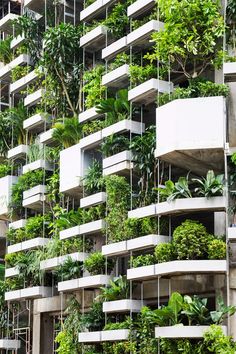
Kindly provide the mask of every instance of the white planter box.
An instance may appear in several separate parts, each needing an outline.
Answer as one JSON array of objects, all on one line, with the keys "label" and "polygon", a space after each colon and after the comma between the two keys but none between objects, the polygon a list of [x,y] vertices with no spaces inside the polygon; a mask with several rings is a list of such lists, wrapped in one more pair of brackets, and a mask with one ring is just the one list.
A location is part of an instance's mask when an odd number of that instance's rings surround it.
[{"label": "white planter box", "polygon": [[80,38],[80,47],[83,47],[87,49],[87,50],[96,51],[100,49],[105,46],[105,40],[107,32],[107,28],[105,26],[101,25],[100,25],[86,34]]},{"label": "white planter box", "polygon": [[13,38],[10,44],[10,48],[13,50],[16,49],[19,45],[23,43],[25,39],[24,35],[18,35],[18,36]]},{"label": "white planter box", "polygon": [[47,126],[51,117],[46,113],[38,113],[23,121],[23,128],[28,130],[31,131],[39,132],[44,130],[44,127],[48,127]]},{"label": "white planter box", "polygon": [[37,104],[40,100],[41,101],[44,91],[44,89],[40,89],[38,90],[33,93],[26,96],[24,100],[24,106],[26,107],[30,107]]},{"label": "white planter box", "polygon": [[147,45],[149,42],[148,38],[149,39],[152,33],[159,31],[159,30],[164,28],[164,24],[162,22],[155,20],[150,20],[150,21],[143,25],[137,29],[133,31],[129,34],[127,36],[127,45],[137,45],[137,44],[141,46],[142,44]]},{"label": "white planter box", "polygon": [[0,349],[13,350],[15,350],[20,349],[21,345],[21,341],[20,340],[8,339],[0,339]]},{"label": "white planter box", "polygon": [[58,291],[61,292],[65,292],[77,290],[79,289],[79,284],[80,278],[76,278],[78,279],[74,279],[65,281],[58,282]]},{"label": "white planter box", "polygon": [[109,87],[121,88],[122,87],[127,85],[129,76],[129,65],[125,64],[112,71],[107,74],[103,75],[102,80],[102,85]]},{"label": "white planter box", "polygon": [[120,329],[116,330],[109,330],[101,331],[101,341],[115,341],[128,340],[129,338],[129,329]]},{"label": "white planter box", "polygon": [[127,8],[127,13],[128,17],[136,18],[137,17],[153,8],[155,4],[155,0],[145,0],[145,4],[143,1],[144,0],[137,0]]},{"label": "white planter box", "polygon": [[30,65],[32,63],[29,55],[25,54],[22,54],[20,55],[9,63],[1,68],[0,71],[0,79],[4,79],[3,78],[7,79],[7,78],[11,79],[10,74],[12,69],[13,69],[17,66],[21,65],[26,64]]},{"label": "white planter box", "polygon": [[82,183],[81,179],[83,176],[83,164],[82,153],[80,143],[61,151],[60,154],[60,192],[65,193],[71,193],[77,194],[82,193]]},{"label": "white planter box", "polygon": [[156,214],[159,215],[166,215],[185,212],[208,211],[222,211],[226,210],[227,206],[226,203],[226,199],[223,195],[218,197],[214,197],[208,198],[208,199],[204,197],[190,198],[177,199],[171,202],[164,202],[156,204]]},{"label": "white planter box", "polygon": [[105,256],[113,256],[122,255],[128,253],[127,248],[127,241],[119,241],[121,242],[117,242],[102,246],[102,254]]},{"label": "white planter box", "polygon": [[28,146],[26,145],[21,144],[21,145],[16,146],[18,147],[13,148],[8,151],[8,159],[13,159],[24,158],[26,155],[28,151]]},{"label": "white planter box", "polygon": [[7,253],[9,254],[21,251],[36,249],[40,247],[44,247],[49,241],[49,239],[40,237],[38,237],[33,239],[32,239],[21,242],[7,247]]},{"label": "white planter box", "polygon": [[23,199],[25,199],[29,198],[38,194],[43,194],[47,193],[47,187],[44,185],[38,185],[30,189],[23,192]]},{"label": "white planter box", "polygon": [[76,236],[80,234],[80,228],[79,226],[76,226],[60,231],[60,238],[61,240],[70,238]]},{"label": "white planter box", "polygon": [[102,130],[99,131],[85,137],[80,140],[80,145],[81,149],[90,149],[95,147],[99,145],[102,141]]},{"label": "white planter box", "polygon": [[111,276],[107,275],[95,275],[93,276],[87,276],[79,279],[79,288],[100,288],[101,286],[105,286],[109,284],[111,279]]},{"label": "white planter box", "polygon": [[75,261],[80,261],[82,262],[88,257],[88,253],[80,252],[76,252],[74,253],[73,253],[61,256],[48,259],[40,262],[40,269],[45,270],[47,271],[52,270],[57,267],[64,263],[68,258],[70,258]]},{"label": "white planter box", "polygon": [[0,178],[0,215],[3,219],[4,217],[8,218],[9,210],[9,204],[11,200],[11,194],[12,186],[17,183],[18,177],[14,176],[5,176],[7,177]]},{"label": "white planter box", "polygon": [[[170,326],[162,327],[155,327],[155,338],[201,338],[203,337],[205,332],[210,329],[210,326],[184,326],[181,324],[179,325]],[[222,329],[225,335],[227,335],[227,327],[225,326],[221,326]]]},{"label": "white planter box", "polygon": [[[225,130],[222,128],[225,126],[226,112],[225,99],[222,96],[206,97],[183,99],[175,100],[158,108],[156,112],[156,125],[158,128],[158,139],[155,156],[169,163],[183,167],[187,170],[191,170],[202,175],[206,173],[209,169],[218,170],[223,166],[223,155],[225,139]],[[200,128],[204,125],[204,129]],[[212,152],[208,151],[212,148]],[[214,158],[211,157],[214,153]],[[168,142],[166,138],[168,135]]]},{"label": "white planter box", "polygon": [[0,31],[12,34],[12,21],[17,19],[20,16],[12,13],[8,13],[7,15],[2,18],[1,17],[0,24]]},{"label": "white planter box", "polygon": [[5,300],[7,301],[12,300],[31,299],[41,298],[46,297],[50,297],[52,294],[52,287],[36,286],[34,286],[34,287],[11,291],[5,293]]},{"label": "white planter box", "polygon": [[46,196],[41,194],[38,194],[24,200],[23,201],[23,207],[38,211],[42,211],[44,201],[45,203],[46,201]]},{"label": "white planter box", "polygon": [[104,159],[103,160],[103,169],[105,169],[117,164],[124,161],[131,161],[132,159],[132,154],[130,150],[126,150],[111,156]]},{"label": "white planter box", "polygon": [[25,76],[14,82],[10,84],[10,93],[17,93],[20,91],[24,90],[26,87],[28,85],[35,81],[38,77],[38,75],[35,70],[33,70]]},{"label": "white planter box", "polygon": [[80,332],[79,335],[79,343],[91,343],[100,342],[101,340],[101,332],[99,331],[95,331],[93,332]]},{"label": "white planter box", "polygon": [[40,135],[40,143],[46,145],[51,146],[55,145],[55,142],[53,138],[53,133],[55,129],[53,128],[41,134]]},{"label": "white planter box", "polygon": [[102,50],[102,59],[106,60],[111,59],[121,52],[125,50],[127,46],[127,36],[125,36],[111,44]]},{"label": "white planter box", "polygon": [[229,227],[228,230],[228,237],[229,241],[236,241],[236,227]]},{"label": "white planter box", "polygon": [[127,272],[127,279],[130,280],[143,280],[156,277],[155,276],[155,265],[148,265],[150,266],[145,266],[134,268],[128,269]]},{"label": "white planter box", "polygon": [[128,217],[131,218],[139,218],[155,216],[156,214],[156,208],[155,204],[151,204],[151,205],[135,209],[128,212]]},{"label": "white planter box", "polygon": [[53,165],[47,161],[42,159],[38,159],[40,160],[37,160],[24,166],[23,167],[23,174],[24,174],[30,171],[34,171],[39,169],[43,169],[47,171],[53,171]]},{"label": "white planter box", "polygon": [[156,100],[157,92],[164,93],[169,93],[173,91],[173,83],[169,83],[168,81],[165,81],[153,78],[141,84],[130,90],[129,89],[128,96],[128,100],[132,102],[141,103],[147,104],[155,101]]},{"label": "white planter box", "polygon": [[90,5],[80,12],[80,21],[87,21],[91,19],[96,16],[98,16],[101,12],[105,10],[105,7],[109,4],[110,4],[115,1],[113,0],[97,0]]},{"label": "white planter box", "polygon": [[103,302],[103,312],[107,313],[111,313],[130,312],[128,311],[135,312],[140,312],[141,309],[144,305],[142,301],[140,300],[136,300],[127,299],[123,300],[119,300],[106,302]]},{"label": "white planter box", "polygon": [[94,108],[91,108],[79,114],[79,122],[81,123],[95,119],[101,116],[102,116],[102,115],[96,112],[96,107],[92,107]]},{"label": "white planter box", "polygon": [[127,249],[128,251],[132,251],[139,250],[151,247],[155,247],[157,245],[161,243],[168,243],[169,241],[169,236],[165,236],[153,234],[151,234],[149,235],[143,236],[132,239],[127,241]]},{"label": "white planter box", "polygon": [[85,208],[93,206],[107,202],[106,201],[106,193],[104,192],[99,192],[92,195],[85,197],[81,199],[80,200],[80,208]]},{"label": "white planter box", "polygon": [[223,66],[223,71],[226,78],[227,79],[229,79],[226,81],[235,81],[236,75],[236,62],[230,62],[228,63],[224,63]]},{"label": "white planter box", "polygon": [[227,269],[226,260],[181,260],[177,261],[173,261],[161,263],[155,265],[155,276],[169,275],[194,274],[194,273],[198,274],[207,273],[205,274],[214,273],[225,273]]},{"label": "white planter box", "polygon": [[25,227],[26,223],[27,223],[27,219],[21,219],[19,220],[18,220],[9,224],[9,229],[11,228],[15,230],[21,228]]},{"label": "white planter box", "polygon": [[102,219],[94,221],[84,224],[80,225],[80,232],[81,236],[83,233],[84,235],[87,234],[100,233],[106,226],[105,221]]},{"label": "white planter box", "polygon": [[143,131],[144,133],[145,127],[144,123],[142,123],[135,121],[127,119],[124,119],[103,129],[102,132],[102,137],[103,139],[111,135],[118,133],[122,133],[128,131],[129,131],[134,134],[142,134]]},{"label": "white planter box", "polygon": [[132,158],[132,154],[130,150],[126,150],[122,152],[114,155],[103,160],[103,175],[119,174],[123,174],[128,173],[133,168],[133,164],[131,162]]},{"label": "white planter box", "polygon": [[19,269],[16,267],[12,267],[10,268],[6,268],[5,271],[5,278],[9,278],[12,277],[19,275]]}]

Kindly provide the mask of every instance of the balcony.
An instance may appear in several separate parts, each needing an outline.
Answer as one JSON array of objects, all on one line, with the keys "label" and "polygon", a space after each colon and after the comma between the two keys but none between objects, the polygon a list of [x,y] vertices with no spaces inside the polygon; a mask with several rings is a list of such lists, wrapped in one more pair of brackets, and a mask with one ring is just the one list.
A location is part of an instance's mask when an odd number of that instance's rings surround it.
[{"label": "balcony", "polygon": [[102,13],[103,12],[105,12],[106,6],[108,6],[115,2],[113,1],[115,0],[97,0],[83,10],[80,13],[80,21],[84,21],[87,22],[92,19],[96,17]]},{"label": "balcony", "polygon": [[105,302],[103,302],[103,312],[106,313],[118,313],[135,312],[139,313],[141,309],[144,305],[143,301],[139,300],[126,299],[124,300],[120,300]]},{"label": "balcony", "polygon": [[10,339],[4,338],[6,339],[0,339],[0,349],[14,351],[18,351],[18,348],[19,350],[21,346],[21,342],[20,340]]},{"label": "balcony", "polygon": [[118,88],[122,88],[127,86],[129,81],[129,65],[125,64],[120,67],[110,72],[102,77],[102,85],[109,87]]},{"label": "balcony", "polygon": [[[181,324],[177,325],[162,327],[155,327],[155,338],[203,338],[205,332],[210,329],[210,326],[185,326]],[[227,335],[227,327],[225,326],[221,326],[222,329],[224,334]]]},{"label": "balcony", "polygon": [[45,193],[47,193],[47,189],[45,185],[38,185],[24,192],[23,193],[23,207],[42,212],[44,206],[45,207],[47,211],[48,208],[46,202],[46,197]]},{"label": "balcony", "polygon": [[17,184],[18,177],[14,176],[5,176],[7,177],[0,178],[0,213],[1,219],[8,219],[9,211],[9,204],[11,201],[11,193],[12,187],[16,182]]},{"label": "balcony", "polygon": [[53,270],[62,264],[69,258],[70,258],[75,261],[78,261],[83,262],[88,256],[88,254],[83,252],[76,252],[74,253],[65,255],[48,259],[40,262],[40,269],[46,271],[51,271]]},{"label": "balcony", "polygon": [[16,221],[15,221],[11,223],[9,223],[9,229],[11,228],[15,230],[21,228],[25,227],[25,226],[27,222],[27,220],[25,219],[21,219]]},{"label": "balcony", "polygon": [[112,125],[107,127],[102,130],[102,137],[103,139],[111,135],[119,133],[123,133],[129,131],[134,134],[136,134],[140,135],[144,132],[145,128],[145,125],[142,123],[135,121],[127,119],[123,120],[122,120]]},{"label": "balcony", "polygon": [[28,146],[26,145],[21,144],[16,147],[9,150],[8,153],[7,158],[10,159],[25,159],[28,151]]},{"label": "balcony", "polygon": [[10,48],[13,50],[15,50],[19,45],[23,43],[25,39],[24,35],[18,35],[18,36],[13,38],[10,44]]},{"label": "balcony", "polygon": [[40,135],[40,143],[48,146],[55,146],[55,142],[53,138],[53,136],[54,128],[52,128],[41,134]]},{"label": "balcony", "polygon": [[96,107],[92,107],[94,108],[91,108],[79,114],[79,122],[82,123],[93,120],[97,118],[102,116],[102,115],[96,112]]},{"label": "balcony", "polygon": [[35,287],[21,289],[19,290],[9,291],[5,293],[5,299],[6,301],[17,300],[31,299],[46,298],[51,296],[52,294],[52,287],[37,286],[33,286]]},{"label": "balcony", "polygon": [[0,70],[0,77],[1,81],[3,79],[9,81],[11,81],[11,71],[16,67],[22,65],[31,65],[32,63],[30,56],[26,54],[21,54],[13,60],[8,64],[4,65]]},{"label": "balcony", "polygon": [[225,132],[224,128],[226,119],[226,114],[225,99],[221,96],[206,97],[175,100],[157,109],[156,114],[156,124],[158,127],[158,139],[156,151],[156,157],[169,163],[193,171],[198,174],[203,175],[210,169],[220,173],[224,167],[224,156],[223,158],[225,139]]},{"label": "balcony", "polygon": [[155,6],[155,0],[145,0],[145,4],[143,1],[144,0],[137,0],[127,8],[127,13],[128,17],[135,18],[139,17],[141,15],[143,16]]},{"label": "balcony", "polygon": [[105,44],[106,35],[107,33],[107,29],[105,26],[101,25],[100,25],[86,34],[80,38],[80,47],[86,48],[87,51],[91,51],[92,52],[97,51],[103,48],[104,48]]},{"label": "balcony", "polygon": [[144,48],[150,46],[150,41],[152,33],[157,32],[161,29],[163,29],[165,25],[161,22],[156,20],[151,20],[134,31],[127,35],[127,45],[131,45],[137,47]]},{"label": "balcony", "polygon": [[11,245],[7,247],[7,253],[9,254],[22,251],[26,251],[35,249],[46,246],[47,242],[48,244],[49,239],[41,237],[36,237],[38,238],[35,238]]},{"label": "balcony", "polygon": [[40,102],[43,96],[44,90],[45,89],[40,89],[35,92],[26,96],[24,100],[24,106],[26,107],[30,107],[35,105],[39,102]]},{"label": "balcony", "polygon": [[77,226],[61,231],[60,232],[60,239],[62,240],[70,238],[76,236],[80,235],[93,234],[100,234],[105,227],[105,221],[101,219],[99,220],[93,221]]},{"label": "balcony", "polygon": [[80,208],[87,208],[89,207],[98,205],[103,203],[106,202],[106,193],[104,192],[100,192],[95,194],[94,194],[80,199]]},{"label": "balcony", "polygon": [[107,158],[103,159],[103,175],[105,176],[113,174],[123,175],[125,176],[130,174],[130,170],[133,168],[132,159],[132,155],[131,151],[127,150],[121,152]]},{"label": "balcony", "polygon": [[148,266],[133,268],[127,270],[127,279],[132,280],[137,280],[141,281],[144,280],[148,280],[163,276],[168,277],[190,274],[222,274],[226,273],[227,269],[227,265],[225,260],[182,260],[178,261],[174,261],[166,262]]},{"label": "balcony", "polygon": [[125,36],[120,39],[114,42],[102,50],[102,59],[106,60],[110,60],[114,58],[116,55],[126,50],[127,48],[127,36]]},{"label": "balcony", "polygon": [[111,279],[111,277],[107,275],[105,275],[99,274],[101,275],[87,276],[80,278],[58,282],[58,291],[61,292],[69,292],[78,290],[84,288],[91,288],[98,289],[102,286],[104,286],[108,285]]},{"label": "balcony", "polygon": [[136,209],[129,211],[128,216],[130,218],[141,218],[146,216],[163,215],[171,215],[185,213],[203,212],[212,211],[212,212],[219,211],[224,211],[227,209],[226,200],[224,196],[220,197],[215,197],[207,198],[203,197],[191,198],[187,198],[177,199],[173,201],[169,202],[164,202],[156,204],[153,204],[149,206]]},{"label": "balcony", "polygon": [[225,78],[226,82],[235,82],[236,80],[236,62],[230,62],[228,63],[224,63],[223,66],[223,71]]},{"label": "balcony", "polygon": [[129,89],[128,95],[128,99],[130,102],[142,104],[149,104],[155,101],[157,97],[157,93],[169,93],[173,91],[173,83],[153,78],[141,84],[130,90]]},{"label": "balcony", "polygon": [[5,271],[5,278],[8,278],[17,276],[21,273],[19,273],[19,269],[16,267],[12,267],[10,268],[6,268]]},{"label": "balcony", "polygon": [[28,74],[20,79],[10,84],[10,92],[11,94],[15,94],[23,90],[29,85],[35,81],[37,78],[38,80],[38,75],[35,70],[33,70]]},{"label": "balcony", "polygon": [[0,31],[5,32],[9,34],[12,34],[13,30],[13,21],[15,20],[20,16],[12,13],[8,13],[7,15],[2,18],[1,17],[0,24]]},{"label": "balcony", "polygon": [[99,131],[85,137],[80,140],[80,145],[81,149],[87,150],[85,149],[91,149],[96,147],[100,145],[102,141],[102,130]]},{"label": "balcony", "polygon": [[46,171],[53,171],[53,165],[47,161],[43,159],[40,159],[30,163],[23,166],[23,174],[24,174],[30,171],[34,171],[40,169],[44,169]]},{"label": "balcony", "polygon": [[129,329],[119,329],[115,330],[107,330],[101,331],[101,340],[102,342],[111,341],[119,341],[128,340],[129,338]]},{"label": "balcony", "polygon": [[23,124],[23,128],[29,131],[33,132],[38,133],[44,130],[45,127],[47,127],[51,118],[47,113],[38,113],[36,114],[25,120],[24,120]]}]

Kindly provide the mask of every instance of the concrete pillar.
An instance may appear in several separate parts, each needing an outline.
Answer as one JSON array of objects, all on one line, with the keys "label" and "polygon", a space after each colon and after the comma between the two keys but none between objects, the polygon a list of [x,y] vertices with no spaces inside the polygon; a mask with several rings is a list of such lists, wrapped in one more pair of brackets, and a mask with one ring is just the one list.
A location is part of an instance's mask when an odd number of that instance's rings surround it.
[{"label": "concrete pillar", "polygon": [[226,231],[226,213],[224,212],[215,212],[214,215],[214,234],[217,235],[225,235]]},{"label": "concrete pillar", "polygon": [[40,354],[40,341],[41,335],[40,331],[41,327],[41,314],[39,313],[33,315],[33,343],[32,354]]}]

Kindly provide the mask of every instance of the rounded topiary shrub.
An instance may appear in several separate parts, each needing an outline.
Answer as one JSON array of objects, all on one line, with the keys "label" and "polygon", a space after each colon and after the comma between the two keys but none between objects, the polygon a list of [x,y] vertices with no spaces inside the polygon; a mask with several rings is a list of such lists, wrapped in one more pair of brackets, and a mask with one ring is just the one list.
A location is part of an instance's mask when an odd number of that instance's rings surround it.
[{"label": "rounded topiary shrub", "polygon": [[173,245],[177,259],[181,260],[192,259],[190,260],[199,259],[204,259],[208,258],[208,244],[213,238],[207,231],[204,225],[196,221],[190,220],[186,220],[179,226],[174,230],[173,237]]},{"label": "rounded topiary shrub", "polygon": [[156,262],[160,263],[174,260],[175,257],[174,250],[172,243],[162,243],[158,245],[157,245],[154,253]]},{"label": "rounded topiary shrub", "polygon": [[221,259],[225,259],[226,257],[226,245],[225,241],[224,241],[220,239],[214,239],[210,241],[208,245],[208,258],[216,260],[216,259],[220,260]]}]

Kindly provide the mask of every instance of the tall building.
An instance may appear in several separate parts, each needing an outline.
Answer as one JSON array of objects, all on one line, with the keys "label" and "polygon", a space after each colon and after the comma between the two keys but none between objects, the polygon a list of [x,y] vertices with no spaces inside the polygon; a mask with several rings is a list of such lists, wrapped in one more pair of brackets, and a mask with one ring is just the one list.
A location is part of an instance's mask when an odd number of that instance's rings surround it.
[{"label": "tall building", "polygon": [[236,59],[235,44],[236,6],[233,1],[200,0],[44,0],[2,0],[0,18],[0,235],[0,353],[17,354],[114,354],[236,353],[236,276],[235,270],[236,212]]}]

